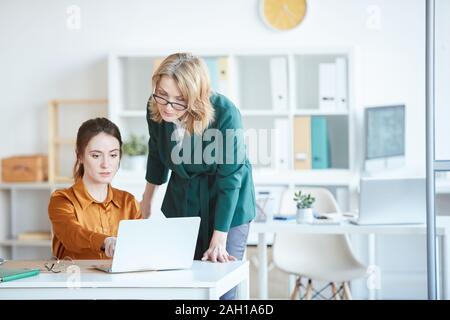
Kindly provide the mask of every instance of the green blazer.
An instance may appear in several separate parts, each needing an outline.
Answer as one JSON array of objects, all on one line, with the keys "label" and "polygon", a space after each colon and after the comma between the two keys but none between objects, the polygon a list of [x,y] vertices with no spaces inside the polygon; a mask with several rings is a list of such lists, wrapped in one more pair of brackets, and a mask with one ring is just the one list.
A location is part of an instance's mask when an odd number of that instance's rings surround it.
[{"label": "green blazer", "polygon": [[[209,98],[215,111],[214,120],[209,127],[202,135],[190,135],[186,133],[181,144],[177,144],[171,137],[176,127],[174,123],[164,121],[159,124],[150,119],[149,111],[147,108],[147,119],[150,137],[146,177],[147,182],[157,185],[167,182],[169,170],[171,174],[161,209],[167,217],[178,217],[201,216],[201,223],[195,258],[200,259],[203,252],[207,250],[214,229],[219,231],[228,232],[230,228],[248,223],[255,217],[255,200],[254,185],[252,175],[252,167],[247,157],[243,135],[230,136],[234,129],[243,129],[240,112],[229,99],[219,94],[214,94]],[[214,156],[206,159],[203,154]],[[222,143],[213,144],[222,139]],[[175,160],[173,154],[178,155]]]}]

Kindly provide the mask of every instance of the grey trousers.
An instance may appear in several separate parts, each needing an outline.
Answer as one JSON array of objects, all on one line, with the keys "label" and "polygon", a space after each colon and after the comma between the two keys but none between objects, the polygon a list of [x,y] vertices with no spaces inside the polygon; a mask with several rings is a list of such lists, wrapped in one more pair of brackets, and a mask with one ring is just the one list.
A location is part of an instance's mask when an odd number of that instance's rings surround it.
[{"label": "grey trousers", "polygon": [[[229,255],[236,257],[237,260],[242,260],[246,248],[248,235],[249,231],[249,224],[244,224],[239,226],[234,227],[229,230],[227,238],[226,249]],[[230,290],[219,298],[222,300],[234,300],[236,293],[236,286]]]}]

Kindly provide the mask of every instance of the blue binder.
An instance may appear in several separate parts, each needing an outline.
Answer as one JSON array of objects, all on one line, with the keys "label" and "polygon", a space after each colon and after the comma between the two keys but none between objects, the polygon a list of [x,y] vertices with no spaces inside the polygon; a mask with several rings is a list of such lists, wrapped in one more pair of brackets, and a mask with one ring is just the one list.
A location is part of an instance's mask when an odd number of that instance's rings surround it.
[{"label": "blue binder", "polygon": [[211,83],[211,89],[216,92],[218,92],[219,86],[219,80],[218,63],[217,58],[211,57],[207,57],[209,58],[203,58],[206,63],[209,70],[210,77]]},{"label": "blue binder", "polygon": [[322,116],[313,116],[311,119],[311,127],[312,161],[312,169],[325,169],[330,167],[330,160],[329,145],[327,129],[327,119]]}]

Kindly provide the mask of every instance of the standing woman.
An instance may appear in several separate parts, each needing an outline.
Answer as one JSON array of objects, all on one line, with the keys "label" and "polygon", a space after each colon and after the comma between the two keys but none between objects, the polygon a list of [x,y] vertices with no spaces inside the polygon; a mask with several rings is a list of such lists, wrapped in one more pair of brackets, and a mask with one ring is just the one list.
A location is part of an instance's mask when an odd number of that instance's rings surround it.
[{"label": "standing woman", "polygon": [[157,186],[167,182],[169,169],[172,171],[161,210],[168,217],[201,216],[201,224],[194,258],[216,262],[225,262],[242,259],[246,245],[250,221],[255,217],[255,199],[251,165],[247,159],[245,146],[242,136],[242,123],[239,111],[229,99],[222,95],[211,92],[209,76],[205,63],[199,58],[188,53],[176,53],[167,57],[156,70],[152,78],[152,84],[154,91],[149,100],[147,111],[147,119],[150,137],[146,178],[147,182],[141,205],[143,217],[151,216],[151,203]]}]

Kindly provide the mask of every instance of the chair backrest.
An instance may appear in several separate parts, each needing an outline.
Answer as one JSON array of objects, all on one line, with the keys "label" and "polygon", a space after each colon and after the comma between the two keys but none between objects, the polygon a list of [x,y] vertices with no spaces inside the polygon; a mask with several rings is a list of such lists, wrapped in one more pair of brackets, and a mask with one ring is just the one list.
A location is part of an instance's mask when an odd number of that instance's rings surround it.
[{"label": "chair backrest", "polygon": [[[276,233],[274,240],[273,251],[273,259],[276,266],[281,269],[289,273],[302,275],[312,279],[328,281],[337,281],[342,279],[333,279],[334,275],[334,270],[341,270],[350,266],[359,264],[352,251],[348,239],[346,235],[334,235],[312,234],[290,233]],[[314,210],[318,213],[340,212],[339,207],[331,192],[324,188],[300,188],[302,192],[308,193],[316,199],[314,206]],[[280,213],[292,213],[292,210],[296,210],[293,198],[294,190],[287,190],[282,197],[283,202],[280,207],[284,212],[280,210]]]}]

